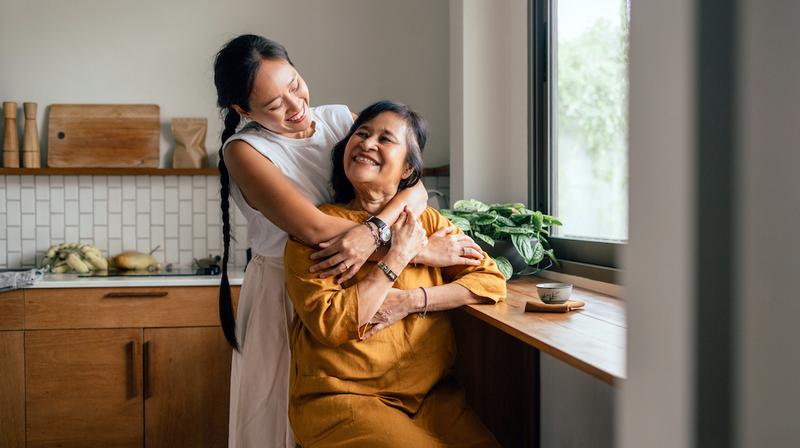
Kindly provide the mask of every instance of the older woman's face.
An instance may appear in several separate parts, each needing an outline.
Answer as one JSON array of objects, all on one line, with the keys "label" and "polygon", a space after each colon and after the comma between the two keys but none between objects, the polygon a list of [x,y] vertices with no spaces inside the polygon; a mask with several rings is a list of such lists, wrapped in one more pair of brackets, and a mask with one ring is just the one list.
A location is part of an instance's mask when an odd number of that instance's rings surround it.
[{"label": "older woman's face", "polygon": [[384,112],[359,127],[349,140],[346,146],[344,154],[344,168],[346,176],[354,186],[360,184],[369,184],[386,189],[396,188],[401,180],[411,175],[412,170],[406,159],[408,148],[407,142],[408,126],[403,118],[392,112]]},{"label": "older woman's face", "polygon": [[238,113],[257,122],[273,132],[290,136],[307,130],[311,123],[308,115],[309,103],[309,92],[306,84],[295,68],[285,60],[277,60],[263,59],[255,77],[249,100],[250,111],[244,111],[239,105],[235,106]]}]

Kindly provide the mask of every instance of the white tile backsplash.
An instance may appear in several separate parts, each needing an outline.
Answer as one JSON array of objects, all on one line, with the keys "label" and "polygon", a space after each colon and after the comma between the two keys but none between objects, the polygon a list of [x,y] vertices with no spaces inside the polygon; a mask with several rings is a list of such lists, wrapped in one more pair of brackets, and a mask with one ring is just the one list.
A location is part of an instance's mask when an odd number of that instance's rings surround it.
[{"label": "white tile backsplash", "polygon": [[7,202],[6,210],[7,218],[6,226],[19,226],[21,223],[21,218],[20,201],[16,200],[11,200]]},{"label": "white tile backsplash", "polygon": [[20,183],[20,176],[11,175],[9,176],[5,176],[7,193],[7,199],[11,200],[15,199],[19,201],[21,192]]},{"label": "white tile backsplash", "polygon": [[64,213],[64,189],[62,188],[53,187],[51,190],[51,207],[50,209],[51,213]]},{"label": "white tile backsplash", "polygon": [[[94,243],[109,256],[125,250],[149,251],[156,246],[161,246],[155,255],[161,262],[188,266],[193,259],[207,256],[209,252],[221,255],[222,244],[218,178],[214,176],[0,176],[0,268],[30,267],[36,264],[50,245],[62,242]],[[231,241],[231,262],[244,262],[246,243],[246,232],[241,216],[231,200],[232,229],[240,242]]]}]

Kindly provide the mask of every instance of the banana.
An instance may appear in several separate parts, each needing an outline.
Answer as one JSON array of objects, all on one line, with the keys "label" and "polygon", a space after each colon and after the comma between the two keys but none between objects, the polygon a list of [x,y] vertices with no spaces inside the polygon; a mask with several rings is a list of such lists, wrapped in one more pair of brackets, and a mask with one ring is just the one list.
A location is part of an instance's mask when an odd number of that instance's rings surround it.
[{"label": "banana", "polygon": [[98,270],[102,271],[106,271],[108,268],[108,264],[106,259],[99,255],[91,251],[84,253],[84,258],[92,265]]},{"label": "banana", "polygon": [[74,270],[79,273],[88,273],[90,269],[82,259],[78,255],[74,253],[70,253],[67,257],[67,264]]},{"label": "banana", "polygon": [[53,267],[51,268],[51,272],[54,273],[64,273],[68,272],[70,268],[68,265],[64,264],[59,266]]},{"label": "banana", "polygon": [[47,258],[52,259],[54,258],[58,249],[57,245],[52,245],[48,250],[46,254]]}]

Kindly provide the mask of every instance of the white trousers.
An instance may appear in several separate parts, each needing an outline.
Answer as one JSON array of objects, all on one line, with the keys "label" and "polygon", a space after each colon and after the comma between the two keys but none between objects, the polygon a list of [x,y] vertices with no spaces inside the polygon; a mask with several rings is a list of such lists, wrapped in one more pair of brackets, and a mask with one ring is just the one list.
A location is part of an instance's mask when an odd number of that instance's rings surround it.
[{"label": "white trousers", "polygon": [[294,311],[285,289],[283,259],[256,255],[248,265],[240,294],[236,322],[237,338],[240,345],[240,352],[233,351],[231,378],[229,424],[229,448],[281,447],[294,448],[296,443],[288,421],[288,395],[291,358],[289,342],[289,330]]}]

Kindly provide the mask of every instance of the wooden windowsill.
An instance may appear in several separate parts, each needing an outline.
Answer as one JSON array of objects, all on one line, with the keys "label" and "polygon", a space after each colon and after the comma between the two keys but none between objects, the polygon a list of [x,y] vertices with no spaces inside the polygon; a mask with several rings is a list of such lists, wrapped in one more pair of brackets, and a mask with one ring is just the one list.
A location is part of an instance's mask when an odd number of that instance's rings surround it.
[{"label": "wooden windowsill", "polygon": [[0,168],[0,175],[109,175],[141,175],[164,176],[206,175],[207,176],[218,174],[218,168],[83,168],[75,167],[73,168]]},{"label": "wooden windowsill", "polygon": [[509,281],[508,286],[508,299],[496,305],[470,305],[463,308],[466,312],[533,347],[573,366],[611,385],[625,378],[626,322],[623,301],[585,289],[574,288],[572,298],[586,302],[586,309],[567,313],[524,313],[525,300],[538,298],[535,285],[547,281],[536,277],[527,277]]}]

